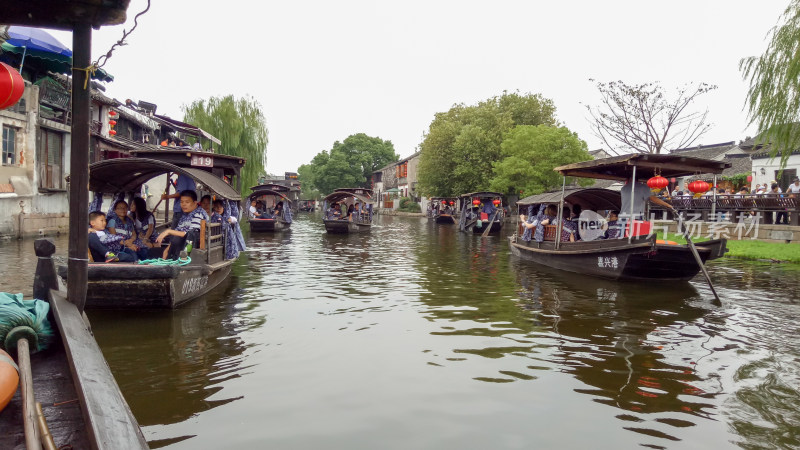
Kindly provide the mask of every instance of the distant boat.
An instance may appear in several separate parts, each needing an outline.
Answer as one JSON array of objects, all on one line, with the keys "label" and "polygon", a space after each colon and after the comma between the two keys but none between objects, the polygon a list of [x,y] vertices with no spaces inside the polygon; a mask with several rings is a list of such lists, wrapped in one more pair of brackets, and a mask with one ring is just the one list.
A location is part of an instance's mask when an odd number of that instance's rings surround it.
[{"label": "distant boat", "polygon": [[[561,270],[619,280],[690,280],[701,270],[689,246],[658,240],[656,235],[649,235],[650,223],[636,220],[631,234],[629,225],[622,225],[618,230],[618,238],[600,238],[603,218],[592,211],[621,211],[621,192],[608,189],[589,188],[585,189],[567,189],[527,197],[517,202],[520,215],[534,215],[541,205],[558,205],[558,217],[563,217],[564,202],[582,207],[582,213],[577,227],[584,239],[565,243],[561,238],[564,221],[558,220],[556,225],[541,225],[541,241],[523,239],[524,228],[519,220],[516,233],[509,238],[510,251],[521,259]],[[623,181],[627,179],[646,180],[658,174],[666,178],[691,175],[697,173],[721,173],[730,163],[671,155],[632,154],[562,166],[554,169],[565,176],[606,179]],[[703,262],[721,257],[726,251],[726,238],[697,243],[696,247]]]},{"label": "distant boat", "polygon": [[259,200],[269,204],[268,209],[271,211],[279,202],[283,202],[282,210],[276,215],[268,214],[264,214],[260,217],[252,217],[250,213],[247,216],[251,232],[270,232],[286,230],[290,228],[292,221],[292,211],[293,207],[292,202],[288,196],[290,189],[288,186],[273,184],[265,184],[251,188],[252,193],[249,197],[248,205],[254,200]]},{"label": "distant boat", "polygon": [[458,197],[431,197],[430,200],[428,213],[428,217],[438,224],[456,224],[458,211]]},{"label": "distant boat", "polygon": [[499,193],[486,191],[487,192],[475,192],[461,195],[459,200],[461,210],[459,220],[459,230],[466,232],[470,231],[475,234],[483,234],[488,226],[490,229],[488,234],[497,234],[502,230],[504,216],[502,194]]},{"label": "distant boat", "polygon": [[[324,198],[323,203],[323,222],[327,233],[343,234],[369,231],[372,224],[374,200],[372,190],[363,188],[342,188],[335,191]],[[338,209],[333,208],[334,204],[340,205]],[[353,209],[352,213],[347,214],[351,206]]]}]

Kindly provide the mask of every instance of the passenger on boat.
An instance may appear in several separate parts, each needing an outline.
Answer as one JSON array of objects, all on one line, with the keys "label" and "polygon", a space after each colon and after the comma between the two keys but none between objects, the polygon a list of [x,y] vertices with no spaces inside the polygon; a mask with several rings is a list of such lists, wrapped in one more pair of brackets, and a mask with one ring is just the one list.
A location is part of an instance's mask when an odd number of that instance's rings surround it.
[{"label": "passenger on boat", "polygon": [[140,247],[145,246],[151,248],[154,246],[156,236],[154,233],[156,221],[154,215],[147,210],[146,205],[146,201],[140,197],[135,197],[131,205],[129,216],[133,221],[135,230],[137,235],[137,239],[134,243]]},{"label": "passenger on boat", "polygon": [[202,220],[208,221],[209,217],[201,207],[197,205],[197,196],[194,190],[186,190],[181,192],[180,203],[183,214],[180,221],[175,229],[167,229],[159,235],[156,242],[160,244],[166,240],[170,243],[165,250],[162,258],[176,260],[190,239],[193,243],[198,239]]},{"label": "passenger on boat", "polygon": [[329,220],[337,219],[341,218],[341,212],[340,207],[338,203],[332,203],[332,204],[325,213],[325,218]]},{"label": "passenger on boat", "polygon": [[211,209],[211,196],[207,194],[203,196],[202,196],[199,203],[203,210],[210,216],[212,212]]},{"label": "passenger on boat", "polygon": [[561,228],[561,242],[574,242],[576,238],[578,227],[576,222],[570,219],[571,214],[570,210],[565,208],[563,212],[563,225]]},{"label": "passenger on boat", "polygon": [[283,209],[284,205],[283,201],[279,201],[275,206],[273,213],[274,217],[278,218],[282,217],[283,213]]},{"label": "passenger on boat", "polygon": [[258,204],[256,200],[252,200],[250,204],[249,210],[249,217],[252,218],[257,218],[259,214],[258,215],[257,204]]},{"label": "passenger on boat", "polygon": [[495,212],[497,208],[493,205],[491,201],[486,201],[483,205],[481,209],[481,212],[487,215],[487,219],[491,219],[492,216]]},{"label": "passenger on boat", "polygon": [[[224,202],[218,199],[214,200],[212,208],[212,213],[210,217],[210,222],[220,223],[224,223]],[[235,217],[231,216],[228,219],[228,223],[234,224],[238,222],[238,221]]]},{"label": "passenger on boat", "polygon": [[577,231],[579,228],[579,221],[582,210],[582,206],[578,204],[574,204],[572,207],[572,213],[569,220],[574,227],[575,233],[573,234],[575,241],[580,240],[580,236]]},{"label": "passenger on boat", "polygon": [[344,217],[341,218],[350,221],[354,220],[353,219],[353,214],[355,210],[354,205],[352,204],[350,204]]},{"label": "passenger on boat", "polygon": [[176,180],[175,185],[176,193],[167,195],[166,193],[161,195],[161,200],[171,199],[175,199],[173,206],[173,213],[171,225],[172,230],[176,228],[183,214],[180,203],[181,193],[186,190],[196,191],[196,186],[195,181],[191,178],[182,174],[179,174]]},{"label": "passenger on boat", "polygon": [[614,239],[621,238],[623,234],[622,229],[619,222],[619,211],[614,210],[609,212],[606,222],[603,227],[605,231],[602,239]]},{"label": "passenger on boat", "polygon": [[121,252],[131,252],[139,259],[149,259],[149,251],[145,246],[141,247],[136,244],[137,236],[133,220],[128,217],[128,204],[123,200],[118,200],[114,205],[114,211],[115,213],[107,223],[108,229],[111,234],[117,234],[123,236],[122,247]]},{"label": "passenger on boat", "polygon": [[106,228],[106,219],[105,214],[99,211],[94,211],[89,214],[88,245],[90,254],[95,262],[103,261],[108,262],[122,261],[123,262],[135,262],[136,258],[135,254],[128,252],[122,252],[123,247],[122,244],[123,236],[110,233]]}]

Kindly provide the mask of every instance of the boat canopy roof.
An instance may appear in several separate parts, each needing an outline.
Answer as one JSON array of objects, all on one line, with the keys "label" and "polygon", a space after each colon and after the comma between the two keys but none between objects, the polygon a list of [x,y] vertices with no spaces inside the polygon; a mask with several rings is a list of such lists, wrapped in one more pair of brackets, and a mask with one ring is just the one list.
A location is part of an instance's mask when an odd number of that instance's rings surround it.
[{"label": "boat canopy roof", "polygon": [[262,186],[258,186],[258,189],[254,188],[253,187],[252,192],[249,198],[251,201],[256,199],[261,196],[268,195],[273,195],[280,198],[287,203],[290,204],[292,203],[291,199],[284,193],[278,190],[267,189]]},{"label": "boat canopy roof", "polygon": [[350,190],[338,190],[330,194],[323,199],[329,203],[334,202],[338,202],[350,198],[354,198],[366,204],[374,204],[374,201],[372,199],[361,194],[357,194],[349,191]]},{"label": "boat canopy roof", "polygon": [[637,153],[575,163],[553,168],[564,176],[616,180],[622,181],[630,179],[633,167],[636,167],[637,180],[646,180],[656,175],[657,171],[662,177],[680,177],[703,173],[720,174],[725,169],[731,167],[731,163],[683,156],[675,154],[641,154]]},{"label": "boat canopy roof", "polygon": [[[616,210],[620,208],[621,202],[621,196],[620,192],[609,189],[601,188],[573,188],[564,190],[564,197],[565,201],[571,204],[580,204],[584,209],[605,210]],[[530,196],[522,199],[517,202],[517,206],[521,207],[538,204],[558,204],[561,199],[562,192],[558,190]]]},{"label": "boat canopy roof", "polygon": [[490,197],[494,198],[495,197],[501,197],[504,195],[496,192],[487,191],[483,191],[481,192],[476,192],[464,194],[461,195],[460,198],[475,197],[483,198]]},{"label": "boat canopy roof", "polygon": [[267,184],[258,185],[251,188],[251,191],[255,192],[261,190],[269,190],[277,192],[288,192],[291,190],[290,187],[283,185],[271,183],[265,183]]},{"label": "boat canopy roof", "polygon": [[197,168],[180,167],[166,162],[142,158],[118,158],[98,162],[90,165],[89,187],[91,191],[97,191],[107,193],[127,192],[136,189],[142,184],[153,178],[170,172],[184,175],[193,179],[198,186],[224,198],[231,200],[241,200],[241,195],[231,186],[220,178],[205,170]]},{"label": "boat canopy roof", "polygon": [[368,188],[339,188],[334,191],[334,193],[341,192],[348,192],[353,194],[357,194],[364,197],[368,198],[372,198],[374,194],[372,190]]}]

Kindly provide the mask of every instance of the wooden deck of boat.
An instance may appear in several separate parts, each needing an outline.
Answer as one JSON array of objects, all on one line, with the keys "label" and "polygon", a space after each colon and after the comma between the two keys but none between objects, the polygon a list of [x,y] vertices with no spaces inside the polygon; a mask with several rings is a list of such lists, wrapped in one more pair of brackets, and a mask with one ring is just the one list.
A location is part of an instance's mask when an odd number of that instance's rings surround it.
[{"label": "wooden deck of boat", "polygon": [[[32,372],[36,401],[40,402],[51,433],[58,448],[68,445],[75,449],[89,449],[90,444],[77,396],[61,340],[57,336],[50,348],[31,356]],[[0,449],[26,449],[23,428],[22,401],[19,390],[9,404],[0,414]]]}]

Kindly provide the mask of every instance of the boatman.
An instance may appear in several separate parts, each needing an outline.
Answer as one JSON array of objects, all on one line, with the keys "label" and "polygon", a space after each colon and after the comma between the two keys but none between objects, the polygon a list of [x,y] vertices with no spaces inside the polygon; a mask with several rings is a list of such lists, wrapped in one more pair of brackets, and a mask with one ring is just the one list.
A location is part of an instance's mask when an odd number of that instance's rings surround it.
[{"label": "boatman", "polygon": [[645,216],[645,212],[648,201],[663,207],[677,216],[677,213],[673,206],[652,194],[651,190],[645,183],[637,181],[631,185],[631,181],[626,181],[620,192],[621,196],[621,202],[620,217],[624,219],[633,216],[633,220],[643,220]]}]

